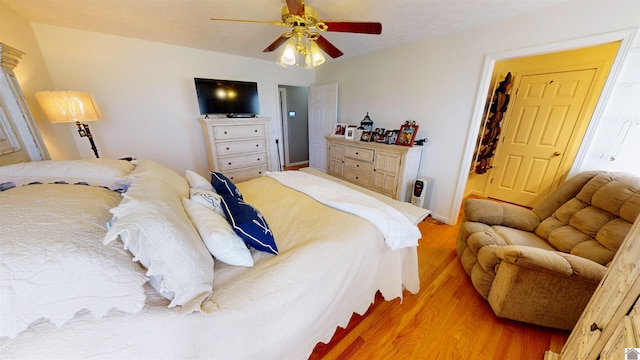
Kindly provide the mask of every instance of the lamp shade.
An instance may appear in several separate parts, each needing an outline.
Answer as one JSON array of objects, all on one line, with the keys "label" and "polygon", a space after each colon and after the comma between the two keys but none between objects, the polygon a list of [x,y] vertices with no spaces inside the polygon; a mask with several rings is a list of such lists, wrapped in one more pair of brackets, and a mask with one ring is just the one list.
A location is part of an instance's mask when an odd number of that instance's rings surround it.
[{"label": "lamp shade", "polygon": [[97,121],[101,119],[101,114],[99,108],[92,95],[88,92],[72,91],[43,91],[36,93],[36,98],[49,122],[55,123],[64,122],[89,121]]}]

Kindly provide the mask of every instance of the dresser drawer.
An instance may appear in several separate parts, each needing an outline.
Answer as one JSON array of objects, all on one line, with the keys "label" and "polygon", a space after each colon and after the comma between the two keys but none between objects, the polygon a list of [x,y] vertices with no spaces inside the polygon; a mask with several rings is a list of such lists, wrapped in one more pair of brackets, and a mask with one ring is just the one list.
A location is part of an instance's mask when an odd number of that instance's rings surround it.
[{"label": "dresser drawer", "polygon": [[245,125],[234,125],[218,126],[214,126],[213,131],[215,140],[239,139],[257,137],[265,137],[265,126],[261,124],[247,124]]},{"label": "dresser drawer", "polygon": [[344,175],[345,179],[356,184],[366,186],[371,186],[373,182],[372,175],[369,173],[357,171],[349,169],[345,169]]},{"label": "dresser drawer", "polygon": [[374,156],[374,149],[368,149],[349,146],[345,148],[345,156],[349,158],[360,160],[368,162],[373,162]]},{"label": "dresser drawer", "polygon": [[365,162],[348,158],[346,159],[345,160],[345,165],[347,168],[364,171],[369,172],[373,171],[373,164],[369,162]]},{"label": "dresser drawer", "polygon": [[258,152],[262,152],[266,151],[266,141],[263,139],[256,139],[254,140],[220,143],[216,145],[218,155],[221,156],[231,155],[243,153]]},{"label": "dresser drawer", "polygon": [[260,166],[262,167],[249,168],[238,170],[224,171],[223,174],[229,178],[232,182],[236,183],[244,181],[263,176],[266,171],[268,171],[267,166]]},{"label": "dresser drawer", "polygon": [[267,164],[267,152],[261,152],[259,153],[255,153],[223,157],[219,158],[218,161],[219,170],[223,172],[226,170],[230,170],[242,168],[247,167],[259,166]]}]

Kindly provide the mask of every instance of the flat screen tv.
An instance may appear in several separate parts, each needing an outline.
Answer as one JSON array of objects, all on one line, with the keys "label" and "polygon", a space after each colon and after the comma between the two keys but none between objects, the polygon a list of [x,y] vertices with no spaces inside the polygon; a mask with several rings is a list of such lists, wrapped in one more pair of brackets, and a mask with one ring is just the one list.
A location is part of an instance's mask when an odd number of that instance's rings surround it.
[{"label": "flat screen tv", "polygon": [[236,116],[241,117],[254,116],[260,113],[257,85],[257,82],[249,82],[229,80],[194,78],[198,101],[201,115],[226,115],[232,117]]}]

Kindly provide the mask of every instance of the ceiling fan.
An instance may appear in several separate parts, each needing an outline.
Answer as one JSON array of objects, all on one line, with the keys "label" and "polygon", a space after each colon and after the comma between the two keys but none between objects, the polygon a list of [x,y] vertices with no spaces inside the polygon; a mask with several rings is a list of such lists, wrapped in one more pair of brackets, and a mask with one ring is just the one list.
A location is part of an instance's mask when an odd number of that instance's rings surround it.
[{"label": "ceiling fan", "polygon": [[[343,52],[338,49],[325,38],[317,32],[310,32],[310,30],[316,30],[322,32],[339,32],[369,34],[381,34],[382,30],[382,24],[378,22],[354,22],[332,21],[323,21],[318,19],[317,11],[311,7],[305,5],[303,0],[286,0],[286,5],[282,9],[282,21],[266,21],[213,18],[210,20],[258,23],[274,25],[293,28],[292,30],[284,33],[262,51],[265,52],[272,52],[278,48],[286,42],[290,42],[287,47],[291,46],[293,50],[305,56],[309,54],[314,55],[314,49],[318,47],[331,57],[336,58],[342,56]],[[286,48],[283,57],[288,53]]]}]

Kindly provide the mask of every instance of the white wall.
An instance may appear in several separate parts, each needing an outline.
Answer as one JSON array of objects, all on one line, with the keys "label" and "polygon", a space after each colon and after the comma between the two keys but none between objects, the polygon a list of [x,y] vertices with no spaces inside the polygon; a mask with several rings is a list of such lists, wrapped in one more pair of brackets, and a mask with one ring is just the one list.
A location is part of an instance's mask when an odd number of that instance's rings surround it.
[{"label": "white wall", "polygon": [[339,86],[339,121],[354,124],[358,123],[367,111],[375,123],[373,127],[397,128],[407,119],[415,120],[420,126],[418,136],[430,139],[423,150],[420,175],[434,177],[434,184],[430,205],[434,217],[452,224],[456,222],[460,204],[457,200],[459,183],[467,177],[460,169],[469,167],[470,159],[465,159],[465,149],[470,136],[474,140],[478,129],[471,128],[473,113],[485,60],[488,55],[530,47],[534,47],[604,33],[640,27],[640,1],[621,1],[593,2],[571,1],[563,4],[447,36],[404,46],[365,57],[323,65],[317,71],[317,83],[337,82]]},{"label": "white wall", "polygon": [[[34,23],[33,28],[53,81],[54,90],[82,90],[92,92],[103,113],[103,121],[90,123],[101,157],[119,157],[128,156],[155,160],[181,173],[186,169],[192,169],[204,175],[209,173],[204,140],[199,120],[199,113],[193,77],[254,81],[258,83],[261,116],[270,118],[271,162],[276,169],[277,159],[275,139],[281,137],[278,108],[278,84],[308,86],[314,82],[314,73],[300,69],[285,69],[272,62],[140,40]],[[82,158],[93,158],[87,139],[74,136]],[[73,124],[53,124],[68,128],[69,132],[75,132]]]},{"label": "white wall", "polygon": [[611,97],[605,108],[596,133],[586,153],[584,162],[581,167],[582,171],[595,169],[600,170],[629,172],[640,176],[640,161],[637,160],[640,153],[640,46],[631,50],[622,68],[619,76],[612,90]]},{"label": "white wall", "polygon": [[37,104],[34,93],[41,89],[49,89],[53,87],[52,81],[50,77],[30,22],[0,1],[0,41],[25,53],[14,72],[23,92],[49,153],[52,158],[61,159],[70,159],[77,158],[79,154],[73,142],[73,134],[55,127],[47,121]]}]

